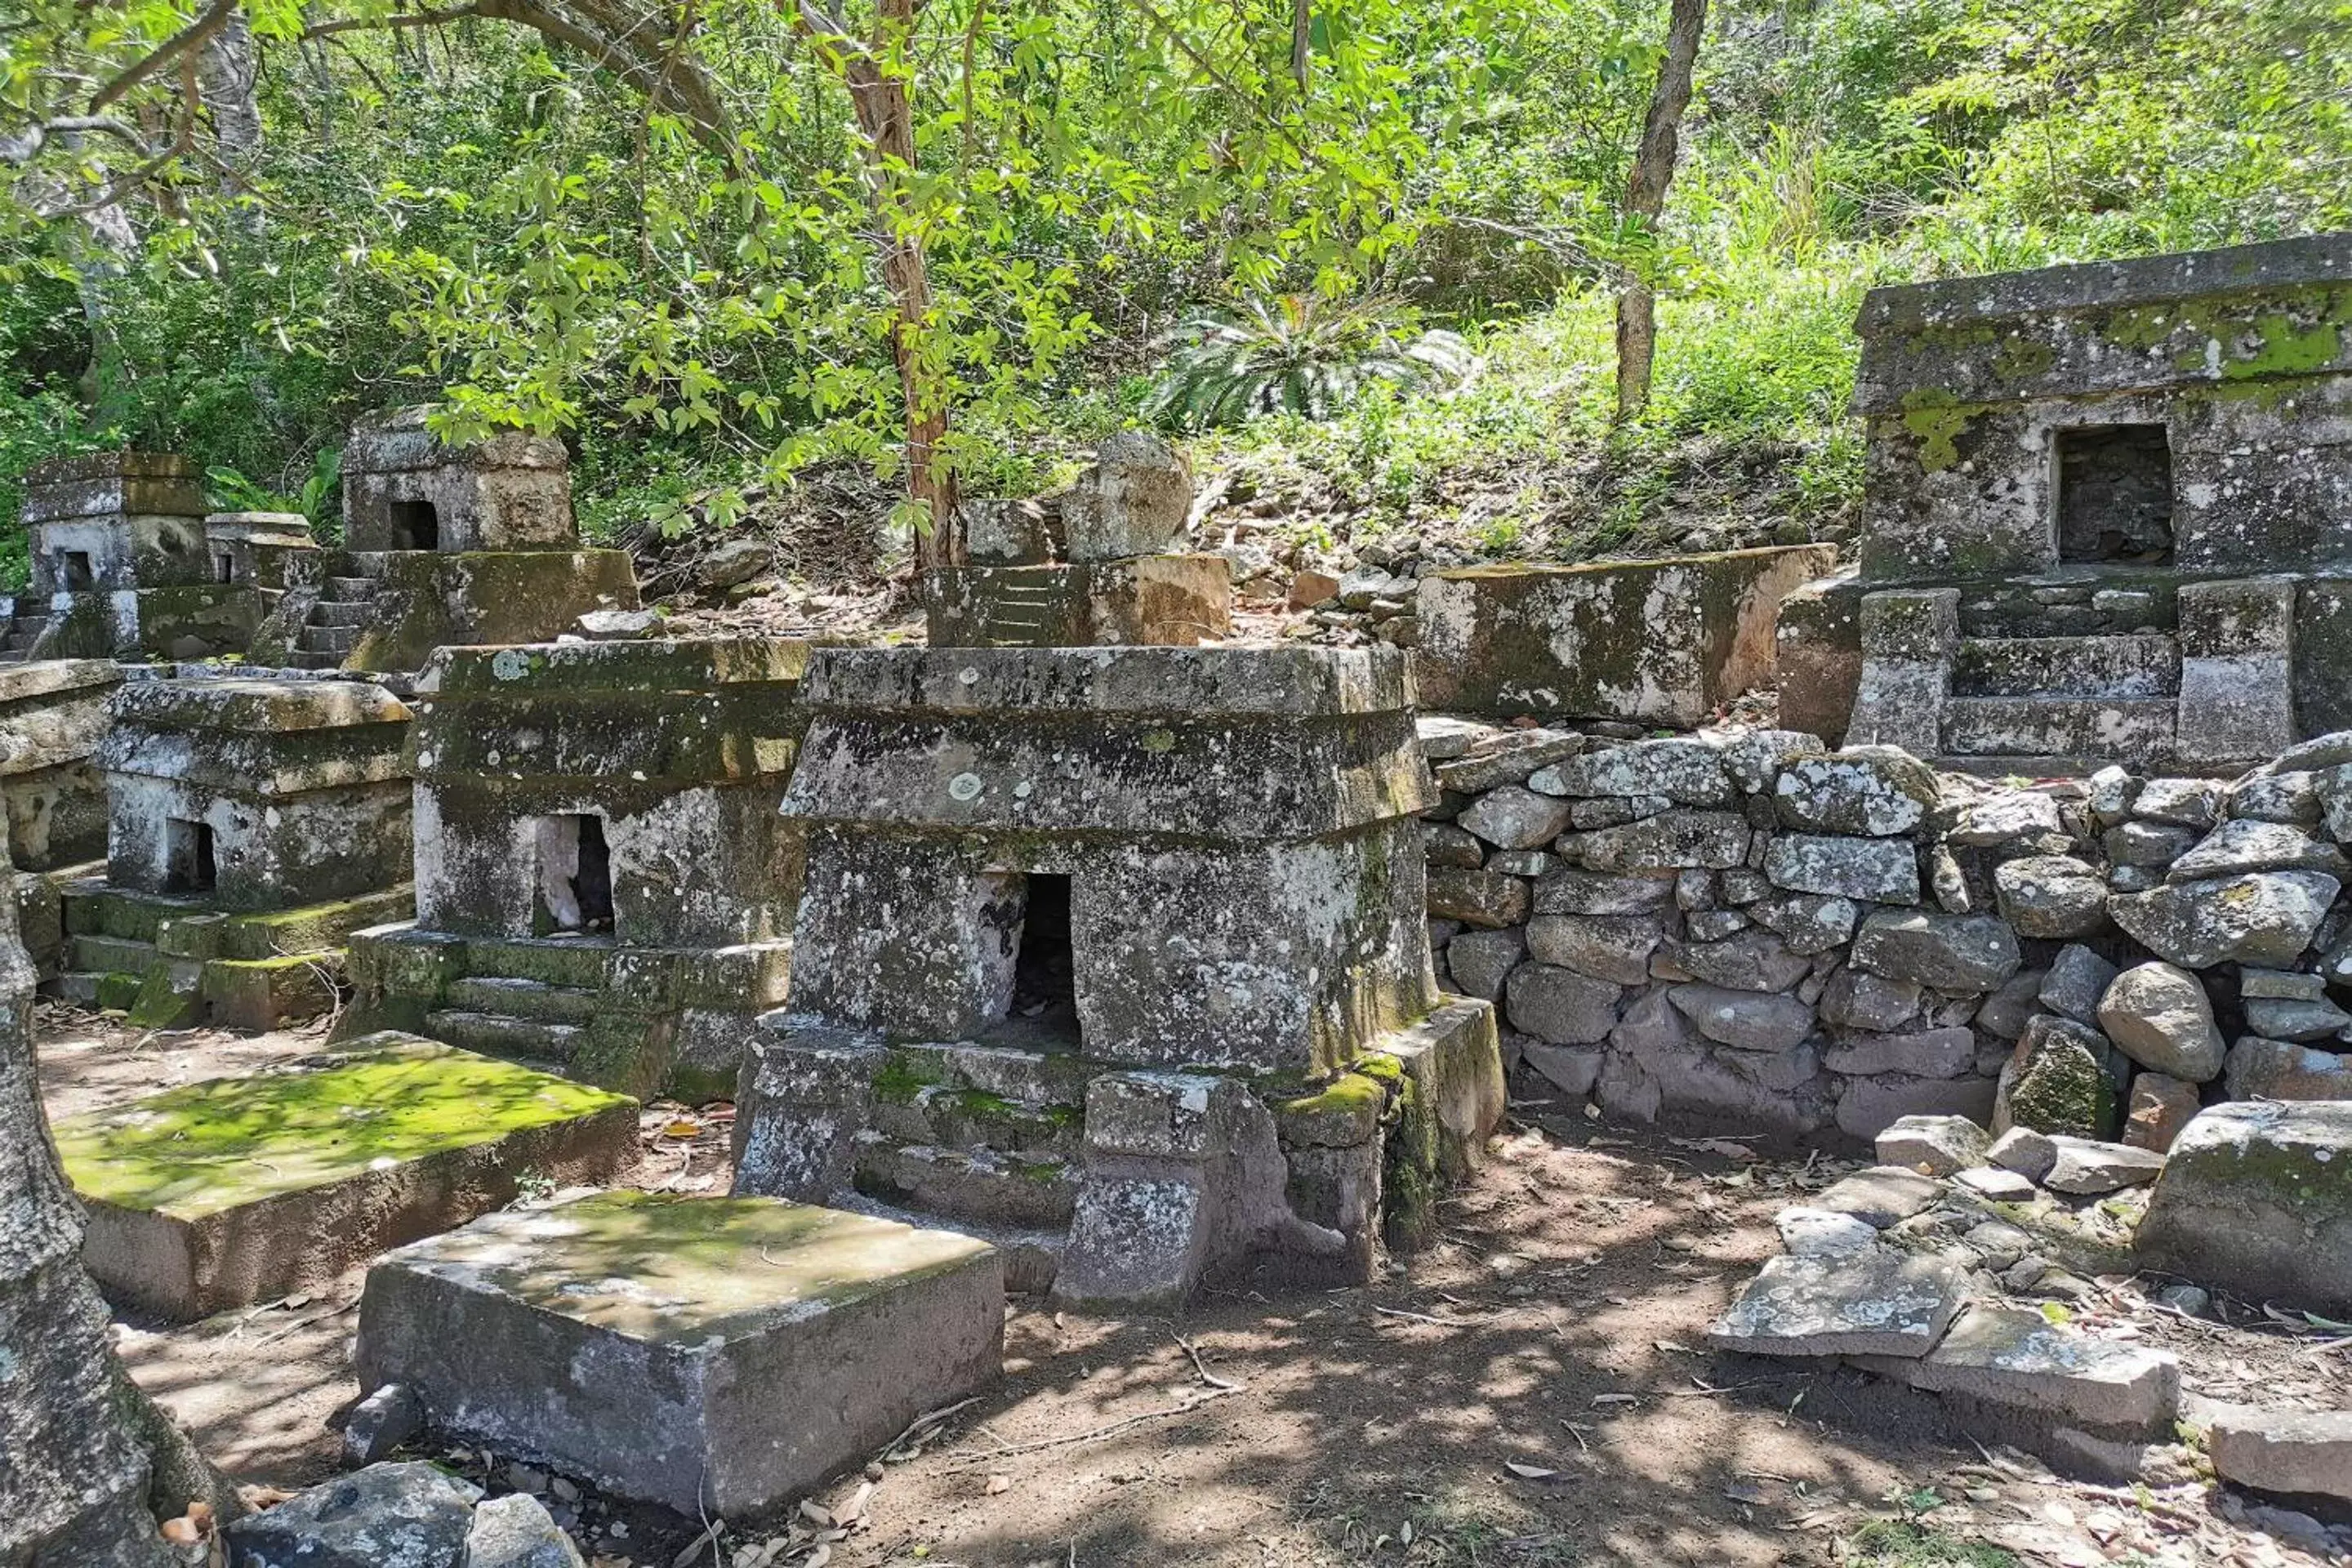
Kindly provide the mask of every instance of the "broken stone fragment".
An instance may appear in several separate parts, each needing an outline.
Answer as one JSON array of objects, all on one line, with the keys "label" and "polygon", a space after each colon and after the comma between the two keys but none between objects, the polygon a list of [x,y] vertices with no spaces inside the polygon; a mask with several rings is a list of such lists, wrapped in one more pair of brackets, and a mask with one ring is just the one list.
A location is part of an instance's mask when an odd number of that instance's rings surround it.
[{"label": "broken stone fragment", "polygon": [[454,1568],[466,1562],[467,1540],[479,1489],[422,1461],[373,1465],[300,1492],[264,1512],[249,1514],[225,1526],[222,1538],[235,1568],[386,1568],[387,1563],[416,1564],[420,1568]]},{"label": "broken stone fragment", "polygon": [[1916,1388],[2063,1418],[2072,1425],[2105,1433],[2147,1435],[2167,1433],[2179,1408],[2180,1375],[2178,1361],[2168,1352],[2082,1334],[2052,1323],[2040,1312],[1978,1304],[1968,1309],[1926,1357],[1885,1364],[1874,1360],[1864,1364]]},{"label": "broken stone fragment", "polygon": [[650,634],[661,622],[661,615],[652,610],[594,609],[584,612],[575,618],[572,628],[577,635],[593,641],[614,641],[641,638]]},{"label": "broken stone fragment", "polygon": [[2166,1155],[2147,1149],[2059,1134],[2052,1137],[2058,1157],[2042,1184],[2054,1191],[2075,1195],[2093,1195],[2154,1182],[2165,1167]]},{"label": "broken stone fragment", "polygon": [[[1957,1173],[1953,1179],[1960,1184],[1986,1198],[1997,1202],[2018,1203],[2032,1201],[2037,1191],[2035,1184],[2013,1171],[1988,1165],[1973,1167]],[[2006,1261],[1990,1265],[2000,1268],[2014,1262],[2017,1255],[2013,1253]]]},{"label": "broken stone fragment", "polygon": [[2290,967],[2310,942],[2340,888],[2336,879],[2315,871],[2265,872],[2165,885],[2142,893],[2113,895],[2108,904],[2116,922],[2159,955],[2193,970],[2234,963],[2267,967]]},{"label": "broken stone fragment", "polygon": [[2042,979],[2037,994],[2042,1005],[2063,1016],[2086,1024],[2095,1021],[2098,1005],[2118,972],[2117,967],[2086,946],[2072,942],[2061,950]]},{"label": "broken stone fragment", "polygon": [[1586,737],[1574,732],[1534,729],[1496,731],[1461,757],[1437,765],[1435,778],[1444,789],[1473,795],[1501,785],[1521,784],[1547,764],[1577,752],[1586,744]]},{"label": "broken stone fragment", "polygon": [[2269,1409],[2231,1409],[2215,1417],[2208,1429],[2208,1452],[2216,1474],[2223,1479],[2257,1490],[2352,1500],[2352,1412]]},{"label": "broken stone fragment", "polygon": [[1908,1116],[1899,1119],[1875,1138],[1875,1151],[1881,1164],[1906,1168],[1932,1177],[1950,1176],[1980,1162],[1990,1141],[1985,1130],[1965,1118],[1944,1116]]},{"label": "broken stone fragment", "polygon": [[2057,802],[2051,796],[2037,791],[2006,790],[1973,802],[1962,811],[1960,822],[1947,837],[1948,843],[1965,847],[1993,847],[2039,835],[2059,834],[2063,831]]},{"label": "broken stone fragment", "polygon": [[343,1434],[343,1449],[346,1462],[355,1467],[374,1464],[424,1429],[424,1411],[413,1390],[396,1382],[377,1389],[354,1405],[346,1420]]},{"label": "broken stone fragment", "polygon": [[1985,1157],[1988,1164],[2020,1174],[2031,1182],[2039,1183],[2055,1164],[2058,1150],[2050,1136],[2030,1128],[2013,1127],[1999,1134],[1989,1147]]},{"label": "broken stone fragment", "polygon": [[1533,908],[1537,914],[1631,915],[1664,910],[1672,901],[1675,882],[1672,878],[1612,876],[1562,868],[1549,872],[1536,884]]},{"label": "broken stone fragment", "polygon": [[2197,1086],[2157,1072],[2143,1072],[2134,1076],[2128,1099],[2124,1142],[2160,1153],[2168,1152],[2182,1129],[2201,1107]]},{"label": "broken stone fragment", "polygon": [[1724,768],[1739,790],[1749,795],[1770,795],[1780,770],[1797,758],[1822,752],[1826,748],[1820,735],[1791,730],[1759,730],[1743,734],[1722,748],[1720,755]]},{"label": "broken stone fragment", "polygon": [[1485,862],[1485,847],[1477,837],[1450,822],[1423,821],[1421,826],[1424,858],[1429,867],[1476,868]]},{"label": "broken stone fragment", "polygon": [[2136,1062],[2154,1071],[2193,1083],[2208,1082],[2221,1074],[2225,1046],[2204,987],[2195,975],[2172,963],[2151,961],[2123,972],[2112,982],[2098,1005],[2097,1022],[2111,1042]]},{"label": "broken stone fragment", "polygon": [[2200,829],[2210,827],[2216,820],[2223,786],[2220,782],[2208,779],[2173,779],[2148,780],[2133,804],[2133,815],[2142,819],[2179,825]]},{"label": "broken stone fragment", "polygon": [[463,1568],[586,1568],[579,1551],[537,1498],[520,1491],[485,1500],[476,1510],[467,1540]]},{"label": "broken stone fragment", "polygon": [[2007,861],[1996,868],[1993,878],[2000,911],[2021,936],[2032,938],[2069,938],[2093,934],[2106,926],[2107,887],[2100,872],[2085,862],[2067,856],[2031,856]]},{"label": "broken stone fragment", "polygon": [[1916,983],[1894,980],[1846,967],[1830,980],[1818,1003],[1822,1019],[1832,1025],[1856,1029],[1881,1032],[1896,1028],[1918,1016],[1922,990]]},{"label": "broken stone fragment", "polygon": [[1932,1207],[1944,1195],[1940,1183],[1910,1170],[1894,1166],[1878,1166],[1858,1173],[1832,1184],[1815,1198],[1812,1206],[1832,1212],[1847,1214],[1880,1229],[1890,1226]]},{"label": "broken stone fragment", "polygon": [[2017,972],[2021,959],[2015,934],[2006,923],[1991,916],[1953,916],[1916,910],[1878,910],[1865,918],[1854,942],[1852,960],[1855,966],[1893,979],[1908,980],[1943,992],[1979,994],[1997,990]]},{"label": "broken stone fragment", "polygon": [[1696,868],[1724,869],[1744,864],[1751,833],[1744,818],[1727,812],[1675,810],[1618,826],[1567,835],[1555,845],[1562,857],[1591,870],[1608,872],[1669,872]]},{"label": "broken stone fragment", "polygon": [[1877,1246],[1878,1230],[1850,1215],[1800,1205],[1781,1210],[1774,1221],[1785,1251],[1798,1257],[1838,1257],[1866,1253]]},{"label": "broken stone fragment", "polygon": [[2115,868],[2163,868],[2168,866],[2200,842],[2197,830],[2179,826],[2133,822],[2107,830],[2102,840],[2107,861]]},{"label": "broken stone fragment", "polygon": [[2246,996],[2242,1004],[2247,1028],[2262,1037],[2292,1042],[2306,1042],[2339,1036],[2352,1025],[2352,1016],[2327,998],[2303,1000]]},{"label": "broken stone fragment", "polygon": [[2256,773],[2239,780],[2229,791],[2223,806],[2229,818],[2280,823],[2307,827],[2317,825],[2323,813],[2315,773],[2305,769],[2275,773]]},{"label": "broken stone fragment", "polygon": [[1872,1251],[1814,1257],[1779,1256],[1769,1260],[1707,1334],[1712,1348],[1761,1355],[1810,1356],[1874,1354],[1901,1357],[1924,1356],[1943,1336],[1963,1295],[1963,1276],[1955,1266],[1944,1260],[1880,1247]]}]

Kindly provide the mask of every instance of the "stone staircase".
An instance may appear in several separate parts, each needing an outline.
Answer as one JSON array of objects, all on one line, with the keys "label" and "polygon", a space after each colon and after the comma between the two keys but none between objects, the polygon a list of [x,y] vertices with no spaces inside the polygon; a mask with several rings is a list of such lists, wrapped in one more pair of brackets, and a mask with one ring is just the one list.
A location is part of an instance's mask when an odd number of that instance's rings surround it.
[{"label": "stone staircase", "polygon": [[612,949],[608,942],[552,939],[467,942],[468,975],[449,982],[439,1006],[425,1015],[425,1032],[447,1044],[561,1073],[573,1065],[590,1023],[608,1007],[604,994]]},{"label": "stone staircase", "polygon": [[869,1124],[855,1136],[851,1190],[830,1200],[839,1205],[921,1226],[955,1230],[988,1240],[1005,1255],[1009,1289],[1041,1292],[1050,1288],[1072,1223],[1083,1174],[1085,1080],[1095,1068],[1065,1053],[966,1044],[902,1050],[877,1080]]},{"label": "stone staircase", "polygon": [[0,664],[25,662],[31,658],[34,647],[52,622],[49,615],[19,613],[0,625],[5,635],[0,635]]},{"label": "stone staircase", "polygon": [[327,577],[319,597],[298,632],[296,644],[289,655],[294,668],[316,669],[338,668],[348,658],[373,616],[378,582],[369,569],[381,570],[381,559],[360,554],[351,558],[362,575]]},{"label": "stone staircase", "polygon": [[976,646],[1026,647],[1051,645],[1054,630],[1066,616],[1066,589],[1048,574],[1039,574],[1036,581],[1024,581],[1011,574],[1002,574],[985,595],[979,596],[974,606],[981,617],[975,638]]},{"label": "stone staircase", "polygon": [[2182,658],[2177,637],[2158,631],[2125,634],[2005,637],[1963,636],[1958,646],[1942,719],[1944,751],[1955,757],[2014,758],[2089,757],[2156,764],[2173,752]]}]

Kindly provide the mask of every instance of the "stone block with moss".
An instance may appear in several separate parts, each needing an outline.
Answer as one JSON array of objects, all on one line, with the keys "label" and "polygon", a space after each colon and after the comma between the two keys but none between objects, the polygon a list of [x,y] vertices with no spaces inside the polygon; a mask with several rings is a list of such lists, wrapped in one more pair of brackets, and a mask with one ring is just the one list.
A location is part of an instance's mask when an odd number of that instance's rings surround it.
[{"label": "stone block with moss", "polygon": [[871,1457],[920,1415],[982,1392],[1001,1374],[1004,1284],[996,1250],[966,1236],[769,1198],[683,1198],[630,1192],[598,1194],[544,1209],[507,1211],[391,1254],[372,1268],[361,1307],[356,1362],[363,1391],[395,1382],[413,1389],[438,1430],[589,1481],[610,1495],[660,1504],[687,1514],[737,1519],[771,1512]]},{"label": "stone block with moss", "polygon": [[65,1120],[55,1128],[63,1167],[90,1212],[85,1260],[102,1285],[121,1299],[174,1318],[192,1318],[328,1284],[346,1268],[387,1247],[448,1228],[512,1199],[526,1179],[564,1184],[609,1181],[636,1154],[636,1102],[546,1074],[408,1037],[383,1034],[353,1043],[353,1049],[255,1077],[185,1085],[113,1110]]}]

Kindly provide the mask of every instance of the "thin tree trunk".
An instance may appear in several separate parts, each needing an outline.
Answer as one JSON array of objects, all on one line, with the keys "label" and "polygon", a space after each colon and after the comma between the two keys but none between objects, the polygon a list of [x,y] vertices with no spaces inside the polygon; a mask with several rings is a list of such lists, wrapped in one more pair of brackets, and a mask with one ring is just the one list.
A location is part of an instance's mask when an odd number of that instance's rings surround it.
[{"label": "thin tree trunk", "polygon": [[[235,198],[246,190],[246,176],[262,151],[263,129],[257,96],[259,53],[244,10],[234,11],[206,40],[199,57],[196,79],[214,135],[220,166],[215,177],[222,194]],[[250,209],[241,220],[249,230],[259,228],[258,207]]]},{"label": "thin tree trunk", "polygon": [[918,541],[918,561],[924,566],[957,565],[966,558],[954,475],[944,462],[943,444],[949,429],[950,398],[943,374],[927,352],[932,302],[925,256],[904,205],[906,181],[915,167],[916,152],[912,110],[902,78],[883,68],[895,39],[901,47],[911,37],[917,0],[880,0],[872,43],[863,47],[845,37],[837,19],[804,2],[801,12],[811,28],[832,37],[862,133],[868,194],[877,224],[882,277],[892,301],[891,343],[904,396],[908,496],[929,514],[930,531]]},{"label": "thin tree trunk", "polygon": [[0,1568],[169,1568],[188,1559],[161,1535],[158,1514],[180,1514],[197,1498],[218,1510],[232,1503],[216,1477],[196,1458],[186,1438],[133,1384],[107,1342],[108,1312],[80,1263],[84,1215],[57,1163],[36,1079],[31,1023],[35,972],[19,938],[12,873],[0,852]]},{"label": "thin tree trunk", "polygon": [[[1673,0],[1664,57],[1645,118],[1643,135],[1629,180],[1625,212],[1647,235],[1662,213],[1677,162],[1680,129],[1692,92],[1693,74],[1706,20],[1707,0]],[[1644,279],[1629,274],[1621,289],[1616,310],[1617,418],[1622,423],[1640,414],[1649,398],[1655,348],[1654,299]]]}]

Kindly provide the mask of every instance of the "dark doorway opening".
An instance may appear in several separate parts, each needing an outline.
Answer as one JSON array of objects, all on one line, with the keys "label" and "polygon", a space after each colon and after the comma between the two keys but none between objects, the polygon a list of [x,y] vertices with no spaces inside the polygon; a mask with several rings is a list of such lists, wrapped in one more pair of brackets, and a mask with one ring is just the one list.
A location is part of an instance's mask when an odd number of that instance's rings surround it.
[{"label": "dark doorway opening", "polygon": [[230,552],[217,552],[214,555],[214,575],[216,582],[222,584],[230,584],[235,580],[236,567],[235,558]]},{"label": "dark doorway opening", "polygon": [[2166,427],[2160,424],[2134,424],[2059,430],[2056,437],[2058,554],[2061,562],[2162,564],[2173,560],[2173,475]]},{"label": "dark doorway opening", "polygon": [[432,551],[439,549],[439,531],[436,507],[430,501],[396,500],[389,502],[388,516],[391,536],[388,548],[396,551]]},{"label": "dark doorway opening", "polygon": [[79,551],[59,552],[58,574],[61,589],[69,592],[88,592],[95,586],[94,570],[90,552]]},{"label": "dark doorway opening", "polygon": [[1011,1014],[1013,1018],[1064,1022],[1074,1034],[1076,1027],[1075,959],[1072,942],[1072,883],[1070,876],[1032,874],[1026,878],[1026,899],[1015,962]]},{"label": "dark doorway opening", "polygon": [[217,872],[214,832],[207,823],[186,819],[168,819],[166,826],[166,863],[165,891],[176,893],[211,892],[215,887]]},{"label": "dark doorway opening", "polygon": [[592,814],[557,816],[542,820],[540,832],[541,875],[540,901],[550,929],[556,931],[611,931],[614,920],[611,857],[601,816]]}]

